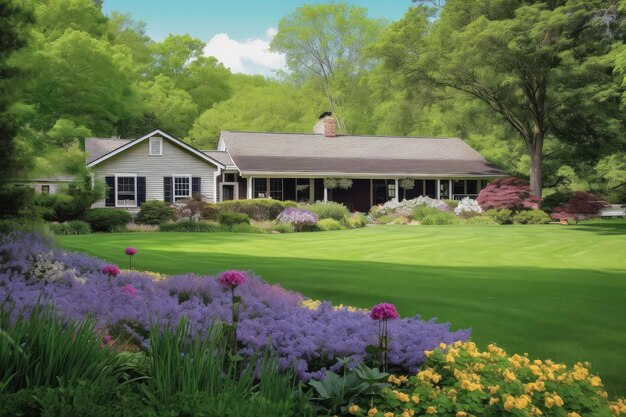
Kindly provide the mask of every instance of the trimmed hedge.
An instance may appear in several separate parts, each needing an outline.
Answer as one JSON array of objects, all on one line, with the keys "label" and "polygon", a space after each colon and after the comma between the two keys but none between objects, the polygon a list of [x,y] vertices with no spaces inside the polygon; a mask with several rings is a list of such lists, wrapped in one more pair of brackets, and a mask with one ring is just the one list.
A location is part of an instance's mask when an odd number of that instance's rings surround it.
[{"label": "trimmed hedge", "polygon": [[181,221],[174,223],[165,223],[160,225],[160,230],[163,232],[225,232],[229,231],[228,227],[222,225],[214,224],[198,221],[191,221],[187,220],[185,221]]},{"label": "trimmed hedge", "polygon": [[230,226],[238,224],[250,224],[250,219],[248,215],[244,213],[226,212],[221,212],[218,216],[218,222],[223,225]]},{"label": "trimmed hedge", "polygon": [[94,209],[91,209],[86,212],[84,220],[90,225],[93,231],[97,231],[112,232],[124,228],[126,224],[130,223],[132,221],[132,217],[130,213],[122,209],[102,208],[98,208]]},{"label": "trimmed hedge", "polygon": [[68,222],[60,223],[52,223],[49,225],[50,229],[54,234],[59,235],[74,235],[91,234],[91,228],[89,223],[82,221],[76,220]]},{"label": "trimmed hedge", "polygon": [[248,215],[250,219],[259,221],[270,220],[275,220],[278,215],[286,208],[291,207],[297,207],[296,203],[292,201],[282,201],[271,199],[252,199],[250,200],[234,200],[207,204],[203,214],[205,219],[213,220],[217,220],[220,213],[226,212],[241,213]]},{"label": "trimmed hedge", "polygon": [[317,228],[321,231],[344,230],[345,226],[339,221],[332,218],[326,218],[318,221],[317,226]]},{"label": "trimmed hedge", "polygon": [[490,217],[494,221],[499,224],[513,224],[513,212],[508,209],[504,208],[502,209],[490,209],[484,212],[486,216]]},{"label": "trimmed hedge", "polygon": [[349,215],[349,211],[347,207],[341,203],[333,202],[318,202],[310,204],[302,204],[300,207],[316,214],[319,219],[333,219],[339,221],[341,221],[345,216]]},{"label": "trimmed hedge", "polygon": [[520,211],[514,214],[513,219],[514,223],[519,224],[549,224],[552,220],[548,214],[541,210],[530,210],[528,211]]},{"label": "trimmed hedge", "polygon": [[170,220],[175,220],[176,216],[169,204],[163,201],[152,200],[143,203],[137,216],[136,217],[135,222],[139,224],[154,225],[158,225],[166,222]]}]

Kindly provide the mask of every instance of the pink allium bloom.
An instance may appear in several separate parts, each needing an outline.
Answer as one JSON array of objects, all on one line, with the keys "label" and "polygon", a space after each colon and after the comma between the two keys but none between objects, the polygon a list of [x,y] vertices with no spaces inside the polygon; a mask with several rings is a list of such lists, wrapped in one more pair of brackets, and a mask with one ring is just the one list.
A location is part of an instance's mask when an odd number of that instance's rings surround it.
[{"label": "pink allium bloom", "polygon": [[399,315],[394,305],[389,303],[382,303],[373,307],[370,314],[370,318],[374,320],[399,319]]},{"label": "pink allium bloom", "polygon": [[101,270],[103,274],[108,275],[111,277],[115,277],[121,273],[120,269],[115,265],[110,264],[108,265],[104,265]]},{"label": "pink allium bloom", "polygon": [[126,255],[131,256],[132,256],[137,253],[137,249],[136,249],[133,247],[127,247],[124,252],[125,252]]},{"label": "pink allium bloom", "polygon": [[135,298],[137,296],[137,292],[136,288],[132,285],[130,284],[128,284],[121,288],[121,292],[127,294],[131,296],[131,298]]},{"label": "pink allium bloom", "polygon": [[236,287],[245,282],[247,278],[247,274],[244,272],[235,270],[226,271],[221,273],[219,277],[219,281],[221,285],[228,287]]}]

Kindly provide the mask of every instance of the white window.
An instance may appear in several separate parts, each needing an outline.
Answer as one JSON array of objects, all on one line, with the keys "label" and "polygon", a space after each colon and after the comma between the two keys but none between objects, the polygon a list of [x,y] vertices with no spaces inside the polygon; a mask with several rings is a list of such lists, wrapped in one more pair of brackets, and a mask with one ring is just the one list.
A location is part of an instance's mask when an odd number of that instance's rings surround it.
[{"label": "white window", "polygon": [[173,176],[173,193],[174,201],[191,198],[192,187],[191,182],[191,176]]},{"label": "white window", "polygon": [[116,201],[116,207],[137,207],[137,177],[129,175],[116,175],[115,191]]},{"label": "white window", "polygon": [[161,137],[151,137],[149,140],[149,155],[152,156],[162,156],[163,152],[163,141]]}]

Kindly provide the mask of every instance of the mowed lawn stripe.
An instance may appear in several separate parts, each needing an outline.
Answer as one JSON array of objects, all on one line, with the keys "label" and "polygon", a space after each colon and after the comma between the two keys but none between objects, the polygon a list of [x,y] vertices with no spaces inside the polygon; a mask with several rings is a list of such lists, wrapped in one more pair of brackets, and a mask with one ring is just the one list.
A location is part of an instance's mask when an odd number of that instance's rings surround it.
[{"label": "mowed lawn stripe", "polygon": [[124,266],[129,262],[122,249],[131,245],[140,250],[133,260],[133,267],[170,274],[192,272],[211,274],[222,270],[235,268],[252,270],[266,280],[301,292],[308,297],[365,307],[381,301],[394,302],[402,315],[420,314],[424,318],[436,317],[451,322],[453,327],[472,327],[474,340],[483,345],[493,341],[511,351],[573,363],[577,361],[591,361],[613,393],[626,393],[626,356],[623,351],[626,344],[626,233],[625,222],[599,222],[577,226],[376,226],[347,231],[275,235],[222,233],[147,233],[101,234],[60,237],[61,244],[69,249],[87,252]]}]

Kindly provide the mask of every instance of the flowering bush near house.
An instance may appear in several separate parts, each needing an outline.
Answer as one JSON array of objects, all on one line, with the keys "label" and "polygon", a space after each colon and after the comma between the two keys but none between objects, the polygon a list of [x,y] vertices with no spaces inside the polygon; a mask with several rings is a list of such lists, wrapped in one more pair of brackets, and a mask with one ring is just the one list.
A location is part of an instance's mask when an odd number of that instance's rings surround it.
[{"label": "flowering bush near house", "polygon": [[289,223],[294,226],[296,231],[301,231],[312,230],[318,221],[318,216],[312,212],[308,210],[296,208],[289,207],[282,212],[278,215],[277,220],[281,223]]}]

